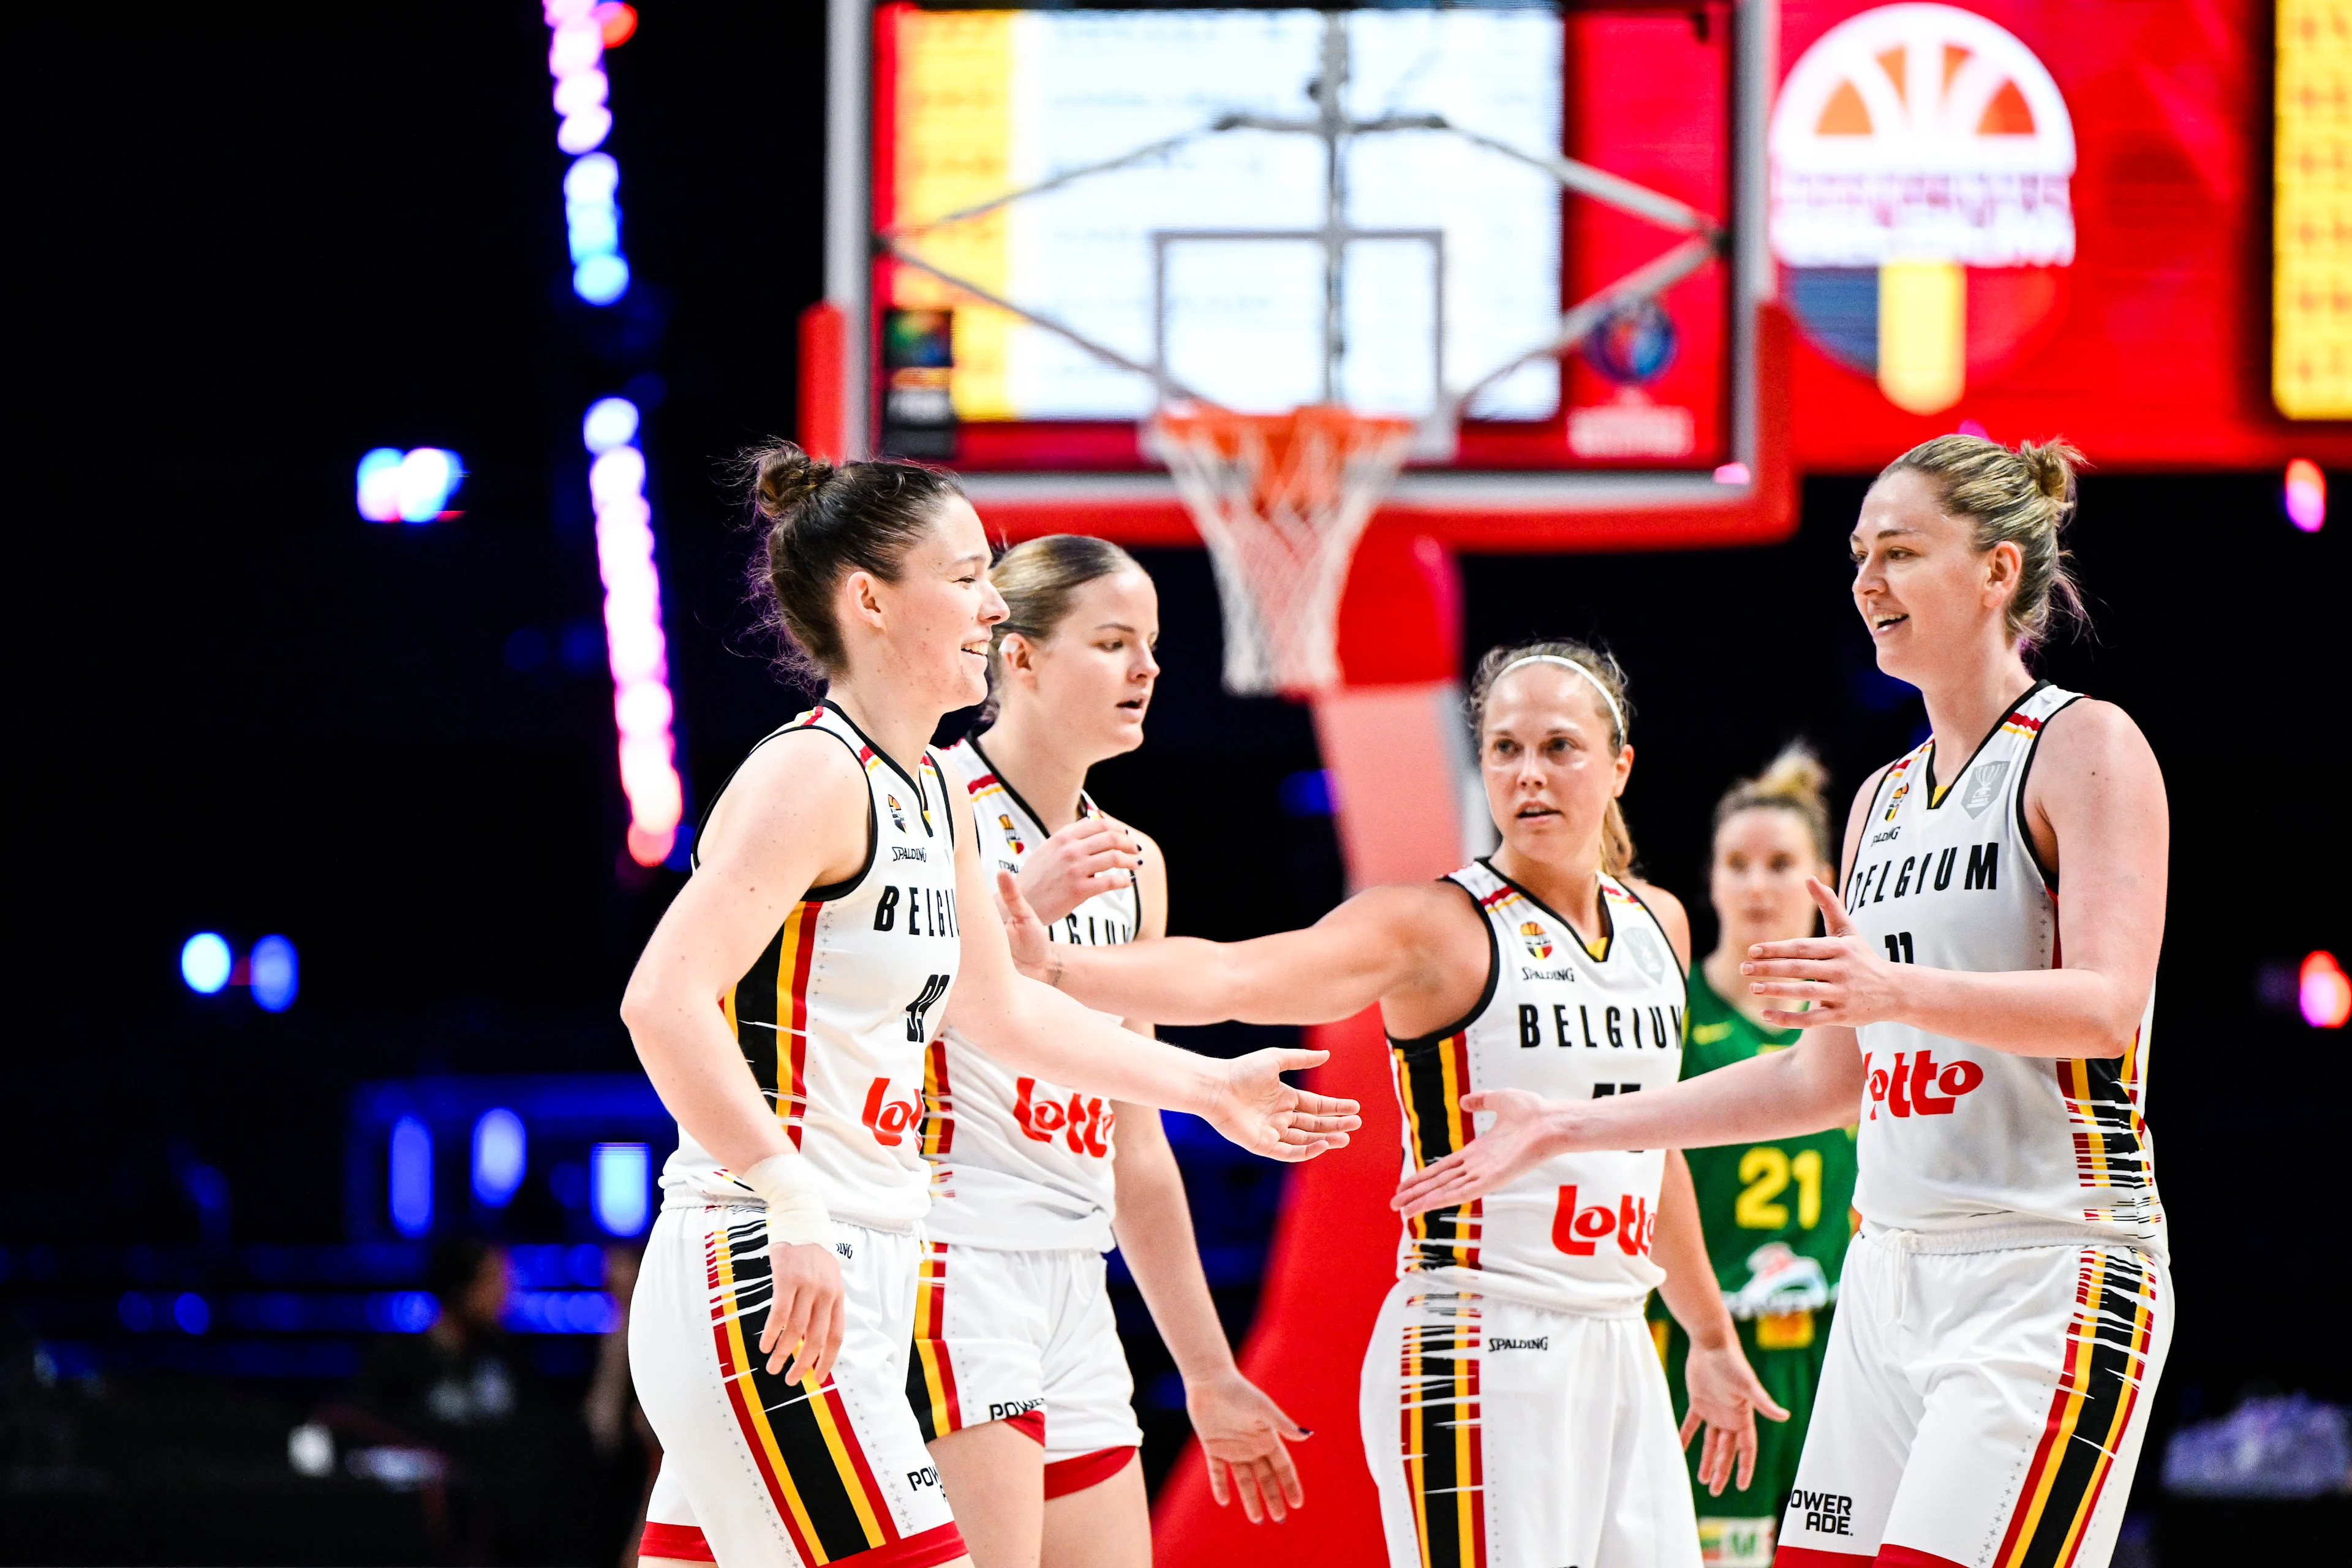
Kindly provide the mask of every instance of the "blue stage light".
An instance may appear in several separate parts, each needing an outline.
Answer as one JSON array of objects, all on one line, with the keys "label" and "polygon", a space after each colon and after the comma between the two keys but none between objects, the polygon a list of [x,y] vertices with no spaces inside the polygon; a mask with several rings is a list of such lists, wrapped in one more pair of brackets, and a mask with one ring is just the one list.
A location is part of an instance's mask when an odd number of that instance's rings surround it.
[{"label": "blue stage light", "polygon": [[640,414],[636,405],[625,397],[609,396],[596,401],[590,405],[583,418],[583,444],[590,453],[599,455],[613,447],[627,445],[635,440],[640,425]]},{"label": "blue stage light", "polygon": [[192,1335],[201,1335],[208,1331],[211,1322],[211,1311],[208,1304],[202,1296],[191,1291],[178,1296],[173,1305],[173,1321],[182,1331]]},{"label": "blue stage light", "polygon": [[267,935],[256,942],[248,960],[248,976],[255,1003],[268,1012],[281,1013],[293,1004],[299,990],[299,965],[295,946],[282,935]]},{"label": "blue stage light", "polygon": [[405,453],[396,447],[379,447],[363,454],[357,468],[357,509],[362,519],[378,523],[399,521],[399,470]]},{"label": "blue stage light", "polygon": [[184,983],[199,994],[215,994],[228,984],[233,970],[233,956],[227,942],[218,932],[204,931],[193,935],[184,942],[180,953],[180,968]]},{"label": "blue stage light", "polygon": [[591,256],[578,264],[573,276],[574,291],[583,300],[594,305],[609,305],[626,292],[630,279],[627,262],[617,255]]},{"label": "blue stage light", "polygon": [[424,1237],[431,1228],[433,1217],[433,1149],[431,1133],[422,1121],[412,1116],[403,1116],[394,1127],[389,1142],[388,1164],[389,1207],[394,1226],[402,1236],[413,1238]]},{"label": "blue stage light", "polygon": [[440,1312],[437,1299],[429,1292],[413,1289],[373,1293],[366,1299],[365,1309],[369,1327],[382,1332],[422,1333],[431,1327]]},{"label": "blue stage light", "polygon": [[147,1332],[154,1327],[154,1313],[152,1302],[146,1295],[138,1291],[126,1291],[121,1297],[118,1303],[118,1315],[124,1327],[135,1332]]},{"label": "blue stage light", "polygon": [[632,1237],[644,1233],[649,1218],[650,1150],[645,1143],[597,1143],[592,1151],[592,1189],[593,1212],[599,1227],[614,1237]]},{"label": "blue stage light", "polygon": [[473,1131],[472,1184],[475,1194],[485,1205],[498,1209],[508,1205],[523,1180],[527,1160],[527,1138],[525,1125],[513,1110],[499,1106],[485,1111],[477,1121]]}]

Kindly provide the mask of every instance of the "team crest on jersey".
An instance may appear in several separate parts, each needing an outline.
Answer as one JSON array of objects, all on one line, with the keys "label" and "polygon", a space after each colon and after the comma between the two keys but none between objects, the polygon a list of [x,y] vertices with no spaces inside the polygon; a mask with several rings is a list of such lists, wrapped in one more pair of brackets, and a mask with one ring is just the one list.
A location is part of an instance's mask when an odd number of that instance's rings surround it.
[{"label": "team crest on jersey", "polygon": [[885,800],[895,828],[903,835],[907,830],[907,824],[901,805],[894,795],[886,793]]},{"label": "team crest on jersey", "polygon": [[1025,844],[1020,837],[1009,814],[1000,813],[999,823],[1013,853],[1017,855],[1025,853]]},{"label": "team crest on jersey", "polygon": [[1540,923],[1530,921],[1520,924],[1519,932],[1530,955],[1538,961],[1549,958],[1554,950],[1549,932]]},{"label": "team crest on jersey", "polygon": [[1980,763],[1972,772],[1969,786],[1962,801],[1962,807],[1971,818],[1980,816],[1999,797],[2010,763],[2007,760]]},{"label": "team crest on jersey", "polygon": [[1664,961],[1655,942],[1647,931],[1636,928],[1625,932],[1622,938],[1632,959],[1646,978],[1655,982],[1664,972]]},{"label": "team crest on jersey", "polygon": [[1901,802],[1905,797],[1910,786],[1909,777],[1906,776],[1897,780],[1889,798],[1888,805],[1882,820],[1888,822],[1893,821]]}]

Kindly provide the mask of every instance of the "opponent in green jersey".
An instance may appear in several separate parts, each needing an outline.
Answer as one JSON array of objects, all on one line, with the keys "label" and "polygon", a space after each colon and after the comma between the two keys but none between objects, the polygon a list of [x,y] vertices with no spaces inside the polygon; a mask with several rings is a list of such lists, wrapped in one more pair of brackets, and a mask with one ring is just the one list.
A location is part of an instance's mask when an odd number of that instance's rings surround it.
[{"label": "opponent in green jersey", "polygon": [[[1792,1414],[1787,1423],[1759,1422],[1759,1458],[1749,1487],[1712,1496],[1694,1483],[1704,1562],[1725,1568],[1769,1568],[1780,1519],[1794,1478],[1826,1348],[1843,1257],[1851,1235],[1849,1216],[1856,1168],[1853,1131],[1845,1129],[1760,1143],[1685,1150],[1712,1263],[1750,1363],[1774,1398]],[[1813,934],[1813,908],[1804,884],[1809,874],[1830,878],[1833,853],[1821,765],[1803,749],[1791,747],[1757,778],[1734,787],[1717,806],[1710,891],[1721,930],[1716,951],[1691,970],[1682,1073],[1686,1078],[1795,1044],[1801,1031],[1765,1028],[1727,998],[1746,991],[1738,968],[1751,943]],[[1652,1315],[1679,1417],[1685,1401],[1682,1371],[1688,1342],[1654,1303]]]}]

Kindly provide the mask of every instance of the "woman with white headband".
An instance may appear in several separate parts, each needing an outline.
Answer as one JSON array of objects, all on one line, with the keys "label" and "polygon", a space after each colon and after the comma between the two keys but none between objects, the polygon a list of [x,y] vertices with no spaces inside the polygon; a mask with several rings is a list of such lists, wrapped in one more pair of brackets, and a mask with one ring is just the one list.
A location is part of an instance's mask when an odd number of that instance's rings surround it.
[{"label": "woman with white headband", "polygon": [[[1412,1219],[1363,1368],[1362,1436],[1379,1486],[1390,1561],[1399,1568],[1538,1568],[1627,1563],[1695,1568],[1701,1562],[1695,1512],[1677,1447],[1706,1425],[1701,1477],[1717,1490],[1753,1467],[1757,1411],[1785,1419],[1751,1373],[1716,1283],[1682,1155],[1656,1148],[1573,1154],[1545,1163],[1477,1201]],[[1483,1131],[1459,1102],[1472,1089],[1515,1088],[1574,1100],[1664,1089],[1678,1078],[1689,952],[1688,920],[1673,896],[1629,876],[1633,849],[1618,803],[1632,770],[1622,672],[1612,658],[1561,640],[1496,649],[1478,667],[1470,701],[1489,808],[1504,842],[1496,853],[1431,884],[1368,889],[1308,929],[1229,945],[1181,938],[1101,948],[1054,944],[1003,878],[1015,962],[1096,1009],[1169,1022],[1326,1023],[1381,1005],[1404,1116],[1404,1168],[1409,1176]],[[1678,1443],[1664,1373],[1641,1313],[1655,1287],[1690,1334],[1689,1415]]]}]

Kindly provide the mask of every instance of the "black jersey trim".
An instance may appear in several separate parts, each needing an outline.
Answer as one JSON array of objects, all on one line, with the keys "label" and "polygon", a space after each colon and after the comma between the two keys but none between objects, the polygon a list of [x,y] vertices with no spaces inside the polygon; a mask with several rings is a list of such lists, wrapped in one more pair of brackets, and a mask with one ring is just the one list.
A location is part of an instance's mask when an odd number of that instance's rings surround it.
[{"label": "black jersey trim", "polygon": [[927,746],[923,756],[940,784],[943,800],[943,808],[951,854],[956,847],[955,821],[958,809],[970,810],[969,794],[957,798],[948,784],[949,772],[937,750]]},{"label": "black jersey trim", "polygon": [[2027,781],[2050,722],[2075,702],[2083,700],[2085,694],[2074,693],[2042,718],[2028,748],[2016,781],[2013,811],[2019,839],[2025,855],[2040,875],[2047,890],[2054,896],[2060,883],[2057,870],[2043,864],[2026,819],[2025,805]]},{"label": "black jersey trim", "polygon": [[[1953,775],[1952,782],[1955,785],[1967,773],[1982,752],[1999,734],[2000,731],[2021,708],[2051,683],[2046,679],[2037,679],[2027,690],[2008,705],[1970,754],[1966,763]],[[1937,789],[1935,776],[1935,743],[1931,739],[1925,763],[1925,781],[1927,786],[1927,810],[1938,809],[1943,797]]]},{"label": "black jersey trim", "polygon": [[1601,933],[1602,952],[1597,956],[1573,922],[1554,910],[1530,890],[1496,868],[1489,858],[1480,857],[1477,863],[1566,928],[1589,960],[1595,963],[1606,963],[1616,951],[1614,918],[1609,912],[1606,898],[1596,891],[1596,904],[1603,930]]},{"label": "black jersey trim", "polygon": [[[936,836],[929,816],[928,794],[923,785],[887,752],[877,744],[848,714],[838,706],[827,700],[819,703],[820,708],[840,719],[873,753],[902,779],[918,796],[919,815],[924,822],[928,837]],[[942,774],[941,786],[945,794],[945,780]]]},{"label": "black jersey trim", "polygon": [[[1869,822],[1877,816],[1882,795],[1895,768],[1904,760],[1900,758],[1880,766],[1870,786],[1869,805],[1864,816],[1864,829],[1853,846],[1851,860],[1840,867],[1839,896],[1842,902],[1851,900],[1853,889],[1853,879],[1858,875],[1864,850],[1868,847]],[[1847,851],[1841,847],[1842,858]]]},{"label": "black jersey trim", "polygon": [[803,894],[802,902],[834,902],[851,894],[861,885],[876,862],[878,842],[878,823],[870,782],[864,779],[864,769],[847,738],[816,724],[795,722],[779,727],[761,738],[743,756],[709,797],[697,819],[695,840],[689,853],[689,867],[698,872],[700,867],[699,849],[704,829],[719,799],[752,754],[771,742],[784,735],[806,731],[825,733],[845,747],[867,788],[866,847],[864,860],[856,874],[843,881],[811,887]]},{"label": "black jersey trim", "polygon": [[1480,996],[1468,1012],[1449,1026],[1408,1040],[1388,1036],[1391,1047],[1402,1049],[1424,1047],[1465,1030],[1490,1008],[1499,984],[1500,948],[1493,918],[1474,891],[1450,875],[1437,879],[1442,884],[1455,887],[1468,901],[1486,933],[1489,952],[1486,976]]}]

